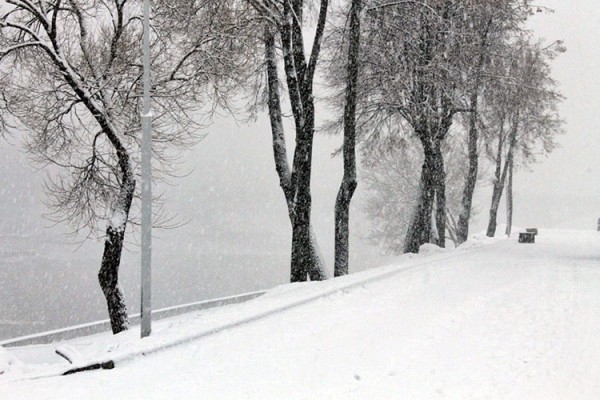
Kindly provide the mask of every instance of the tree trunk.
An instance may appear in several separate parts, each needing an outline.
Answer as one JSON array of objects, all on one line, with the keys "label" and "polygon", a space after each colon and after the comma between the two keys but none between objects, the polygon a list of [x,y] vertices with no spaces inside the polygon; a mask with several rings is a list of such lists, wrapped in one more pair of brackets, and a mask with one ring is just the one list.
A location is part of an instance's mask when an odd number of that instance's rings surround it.
[{"label": "tree trunk", "polygon": [[312,199],[310,187],[311,181],[312,152],[314,133],[314,106],[312,94],[308,95],[302,94],[303,101],[301,105],[302,109],[296,111],[297,119],[296,143],[291,180],[291,186],[294,192],[293,202],[294,216],[292,228],[291,273],[291,282],[299,282],[306,281],[309,274],[311,280],[321,280],[325,278],[323,272],[314,270],[310,248],[311,238],[310,232]]},{"label": "tree trunk", "polygon": [[344,178],[337,195],[335,207],[335,253],[334,276],[337,277],[348,274],[349,270],[349,211],[351,199],[357,185],[356,179],[352,180]]},{"label": "tree trunk", "polygon": [[310,273],[311,275],[311,280],[321,280],[319,276],[313,279],[311,272],[312,262],[310,247],[310,212],[311,204],[310,193],[304,193],[302,196],[302,206],[297,208],[297,213],[293,224],[292,239],[291,270],[290,282],[300,282],[307,281]]},{"label": "tree trunk", "polygon": [[503,190],[504,184],[497,180],[494,184],[492,199],[492,201],[490,209],[488,226],[486,235],[489,237],[494,237],[497,225],[497,213]]},{"label": "tree trunk", "polygon": [[498,150],[497,150],[493,189],[491,206],[490,209],[488,226],[486,234],[489,237],[494,237],[497,223],[497,210],[502,192],[501,178],[502,172],[502,165],[503,147],[504,139],[502,133],[503,130],[501,126],[499,137],[498,135]]},{"label": "tree trunk", "polygon": [[511,235],[512,226],[513,210],[513,166],[514,162],[511,158],[508,168],[507,197],[506,195],[507,217],[506,235],[509,236]]},{"label": "tree trunk", "polygon": [[99,283],[107,302],[108,312],[113,333],[115,334],[128,329],[129,323],[127,310],[123,295],[118,282],[119,269],[127,221],[135,189],[135,182],[129,161],[129,157],[122,148],[119,152],[119,163],[121,167],[122,177],[119,194],[107,228],[104,251],[100,270],[98,274]]},{"label": "tree trunk", "polygon": [[295,193],[294,200],[294,218],[292,224],[291,274],[291,282],[299,282],[306,281],[309,276],[311,280],[321,280],[326,279],[324,271],[315,269],[317,267],[313,262],[313,252],[311,248],[311,228],[311,214],[312,198],[310,188],[311,181],[312,147],[314,132],[314,106],[311,99],[307,107],[306,118],[304,128],[301,132],[297,133],[296,146],[294,158],[294,170],[291,177],[292,187]]},{"label": "tree trunk", "polygon": [[494,237],[497,225],[497,213],[501,198],[504,188],[508,171],[508,166],[512,163],[514,151],[516,144],[517,133],[518,129],[519,114],[518,111],[515,119],[514,119],[510,134],[509,148],[508,148],[506,160],[500,174],[501,158],[501,144],[499,144],[499,149],[496,170],[496,180],[495,180],[490,210],[488,227],[487,232],[487,237]]},{"label": "tree trunk", "polygon": [[495,15],[491,14],[488,20],[486,28],[482,33],[478,60],[475,74],[475,79],[470,98],[470,115],[469,126],[468,149],[469,166],[465,182],[456,234],[457,246],[467,241],[469,234],[469,225],[472,207],[472,201],[477,180],[478,172],[478,133],[477,124],[479,116],[479,92],[481,84],[484,64],[488,46],[488,37]]},{"label": "tree trunk", "polygon": [[319,274],[312,270],[310,246],[310,226],[312,199],[310,187],[311,180],[312,151],[314,132],[314,106],[311,94],[303,106],[303,112],[300,117],[303,121],[297,124],[301,128],[296,130],[296,143],[291,181],[294,194],[294,217],[292,232],[291,282],[306,281],[309,274],[319,279]]},{"label": "tree trunk", "polygon": [[[116,130],[102,108],[94,101],[93,97],[84,84],[59,53],[48,53],[57,67],[58,67],[67,83],[72,89],[99,125],[102,132],[110,142],[116,152],[118,160],[118,167],[121,173],[119,192],[110,221],[107,227],[104,251],[100,269],[98,275],[99,284],[105,296],[112,330],[115,334],[127,329],[129,325],[127,310],[123,294],[118,283],[118,276],[126,225],[135,189],[135,180],[129,155],[118,136]],[[54,41],[53,46],[57,48],[58,44]]]},{"label": "tree trunk", "polygon": [[[265,56],[267,68],[268,88],[268,101],[269,113],[272,135],[273,150],[276,170],[280,181],[280,185],[284,194],[288,210],[289,219],[293,230],[295,217],[294,202],[294,196],[291,179],[291,173],[287,156],[287,151],[283,127],[279,91],[280,85],[277,70],[277,65],[275,47],[275,37],[267,24],[265,27]],[[315,233],[309,224],[308,231],[309,240],[306,245],[306,258],[308,265],[307,270],[311,280],[322,280],[326,278],[325,269],[325,262],[320,251]]]},{"label": "tree trunk", "polygon": [[128,329],[129,323],[127,310],[122,291],[118,282],[119,267],[124,237],[124,232],[119,230],[120,228],[107,227],[105,244],[101,267],[98,276],[100,286],[106,299],[109,317],[111,325],[112,331],[115,334]]},{"label": "tree trunk", "polygon": [[419,196],[406,236],[404,246],[404,253],[418,253],[419,248],[422,244],[429,243],[431,236],[431,221],[433,200],[435,189],[435,182],[433,174],[435,169],[433,152],[428,144],[422,142],[424,151],[424,157],[419,188]]},{"label": "tree trunk", "polygon": [[446,225],[446,205],[445,182],[445,175],[443,155],[441,149],[441,143],[439,142],[434,145],[434,171],[435,187],[436,209],[435,217],[436,223],[436,228],[438,235],[437,245],[443,248],[445,247]]},{"label": "tree trunk", "polygon": [[344,168],[343,178],[337,195],[335,207],[335,255],[334,276],[348,275],[349,267],[349,213],[351,200],[357,186],[355,145],[356,139],[356,90],[358,78],[358,61],[360,41],[360,22],[361,0],[353,0],[350,9],[350,28],[347,73],[346,102],[344,112],[344,142],[343,146]]},{"label": "tree trunk", "polygon": [[474,92],[471,96],[471,112],[469,126],[468,150],[469,166],[462,195],[461,210],[458,221],[456,236],[457,244],[461,244],[468,240],[469,233],[469,223],[471,215],[472,201],[477,180],[478,170],[478,154],[477,150],[478,144],[478,132],[477,128],[478,110],[478,93]]},{"label": "tree trunk", "polygon": [[308,62],[304,52],[304,43],[301,14],[304,0],[295,0],[291,2],[283,2],[283,23],[280,29],[284,63],[288,92],[296,129],[296,139],[291,178],[291,187],[293,203],[292,243],[291,256],[291,282],[305,281],[309,276],[311,280],[321,280],[326,278],[324,271],[319,269],[312,261],[311,238],[311,194],[310,189],[315,116],[313,89],[313,80],[325,26],[328,7],[328,0],[321,0],[316,32]]}]

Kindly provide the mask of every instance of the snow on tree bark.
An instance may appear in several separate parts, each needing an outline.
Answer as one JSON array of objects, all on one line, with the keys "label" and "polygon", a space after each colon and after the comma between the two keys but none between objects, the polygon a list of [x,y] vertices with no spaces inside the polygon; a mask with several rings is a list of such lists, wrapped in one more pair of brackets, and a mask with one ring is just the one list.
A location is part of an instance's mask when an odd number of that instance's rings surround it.
[{"label": "snow on tree bark", "polygon": [[[287,205],[290,222],[293,228],[295,211],[290,169],[287,157],[287,151],[282,120],[282,116],[279,93],[279,81],[277,69],[277,61],[275,47],[275,38],[270,26],[266,25],[264,34],[265,48],[265,56],[267,72],[268,85],[267,89],[269,114],[272,134],[273,151],[274,155],[276,170]],[[325,263],[319,248],[315,233],[311,227],[309,227],[308,253],[311,265],[310,270],[314,271],[310,280],[321,280],[325,278]]]},{"label": "snow on tree bark", "polygon": [[441,149],[441,142],[434,147],[434,160],[435,170],[434,174],[435,184],[436,210],[435,215],[437,235],[438,235],[437,242],[436,244],[440,247],[445,248],[446,224],[446,176],[443,155]]},{"label": "snow on tree bark", "polygon": [[[321,1],[316,30],[309,59],[306,58],[302,26],[304,1],[300,0],[284,1],[281,7],[275,4],[267,4],[260,1],[250,1],[257,11],[269,22],[278,28],[283,56],[283,61],[288,93],[295,125],[296,140],[289,187],[289,194],[286,199],[291,207],[292,236],[291,257],[291,282],[326,279],[322,263],[316,263],[319,253],[314,234],[311,229],[311,206],[312,200],[310,191],[315,115],[313,88],[314,74],[319,57],[328,9],[328,0]],[[271,65],[270,70],[275,72],[274,53],[272,46],[267,46],[267,60]],[[272,117],[272,123],[278,129],[276,118]],[[277,141],[282,144],[281,135],[277,133]],[[270,90],[271,94],[275,94],[275,90]],[[282,169],[281,163],[277,168]]]},{"label": "snow on tree bark", "polygon": [[480,5],[480,17],[483,22],[481,31],[475,30],[478,40],[476,53],[477,61],[474,72],[473,84],[470,89],[469,110],[468,148],[469,166],[464,185],[462,201],[462,207],[459,217],[457,228],[457,244],[463,243],[468,239],[469,231],[469,223],[471,215],[472,201],[477,181],[479,161],[478,149],[479,133],[477,125],[479,121],[479,102],[480,92],[484,84],[483,76],[486,59],[490,60],[489,50],[494,40],[491,36],[500,32],[519,31],[519,24],[507,24],[506,22],[513,22],[521,19],[521,11],[519,7],[513,7],[507,3],[500,2]]},{"label": "snow on tree bark", "polygon": [[422,141],[424,155],[419,186],[419,194],[417,202],[406,236],[404,244],[404,253],[418,253],[419,248],[422,244],[429,243],[431,238],[431,221],[433,205],[433,201],[435,194],[435,165],[433,150],[427,143]]},{"label": "snow on tree bark", "polygon": [[463,243],[468,239],[469,231],[469,225],[471,214],[472,202],[478,175],[478,132],[477,128],[478,110],[478,92],[473,92],[471,96],[470,106],[471,106],[469,121],[468,146],[468,153],[469,165],[467,174],[465,181],[460,212],[456,232],[457,244]]},{"label": "snow on tree bark", "polygon": [[349,222],[350,204],[357,186],[356,169],[356,104],[358,73],[358,65],[360,46],[360,14],[362,6],[361,0],[352,0],[350,11],[350,24],[347,72],[346,102],[344,110],[344,138],[343,149],[344,171],[342,181],[336,198],[335,209],[335,255],[334,276],[340,276],[348,274],[349,268]]},{"label": "snow on tree bark", "polygon": [[511,159],[508,168],[507,196],[506,197],[507,217],[507,221],[505,234],[510,237],[512,229],[513,209],[513,171],[514,159]]},{"label": "snow on tree bark", "polygon": [[512,122],[506,159],[502,168],[501,175],[499,172],[499,167],[501,160],[502,146],[500,141],[496,172],[496,177],[494,184],[491,204],[490,209],[488,226],[486,234],[489,237],[494,237],[496,232],[497,224],[497,214],[505,184],[508,171],[508,165],[512,162],[517,141],[517,135],[519,124],[519,111],[517,111],[515,117]]},{"label": "snow on tree bark", "polygon": [[121,184],[112,217],[107,227],[105,243],[101,266],[98,276],[99,283],[107,302],[108,311],[112,330],[114,334],[128,329],[129,323],[127,309],[119,282],[119,269],[123,245],[129,213],[135,191],[135,180],[129,156],[118,140],[116,144],[121,172]]},{"label": "snow on tree bark", "polygon": [[[107,301],[113,333],[127,329],[127,311],[118,282],[119,265],[132,202],[135,195],[135,162],[137,157],[140,108],[138,92],[141,58],[141,25],[134,23],[137,4],[123,2],[95,3],[84,4],[75,1],[47,3],[24,0],[10,0],[0,11],[0,64],[4,72],[0,95],[16,131],[27,134],[27,151],[42,166],[53,164],[68,172],[49,178],[46,190],[58,221],[67,222],[78,232],[90,228],[90,236],[105,234],[104,251],[98,279]],[[224,2],[207,2],[194,9],[190,19],[210,16],[211,32],[203,31],[197,36],[187,28],[188,19],[180,16],[190,10],[179,9],[174,13],[172,8],[157,4],[152,28],[158,33],[153,40],[153,61],[155,76],[153,91],[161,100],[155,103],[157,127],[153,133],[153,152],[157,166],[154,178],[164,180],[174,172],[172,157],[199,140],[202,104],[197,85],[218,87],[221,101],[235,75],[231,71],[240,65],[231,57],[239,42],[229,21],[233,14],[221,12]],[[212,57],[207,63],[200,54],[209,54],[216,49],[220,52],[230,51],[227,56]],[[222,35],[223,25],[227,25],[228,35]],[[96,12],[95,6],[103,8],[104,12]],[[107,227],[99,227],[107,219]],[[203,34],[212,35],[208,40]]]}]

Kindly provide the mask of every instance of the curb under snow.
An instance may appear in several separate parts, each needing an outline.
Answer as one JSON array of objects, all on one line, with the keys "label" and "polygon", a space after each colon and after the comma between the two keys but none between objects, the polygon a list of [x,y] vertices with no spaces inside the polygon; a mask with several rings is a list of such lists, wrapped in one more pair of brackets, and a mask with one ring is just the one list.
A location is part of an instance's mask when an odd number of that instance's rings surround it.
[{"label": "curb under snow", "polygon": [[[216,311],[233,314],[226,316],[225,321],[211,326],[201,326],[194,333],[184,332],[178,335],[171,332],[166,341],[159,333],[141,340],[137,338],[138,332],[133,328],[119,335],[111,336],[110,342],[116,342],[101,354],[93,355],[71,365],[52,366],[16,376],[11,381],[42,378],[63,375],[87,370],[103,368],[110,369],[119,364],[141,356],[149,355],[203,338],[220,332],[256,321],[306,304],[342,291],[346,291],[395,276],[429,264],[434,264],[468,253],[481,251],[483,246],[499,240],[489,240],[470,242],[454,250],[446,250],[440,249],[434,252],[430,248],[425,255],[406,255],[399,257],[398,263],[325,281],[282,285],[268,291],[262,296],[244,303],[212,309],[200,320],[200,324],[210,324],[210,318]],[[174,324],[167,319],[160,322],[167,325],[166,331]],[[292,298],[282,305],[281,296],[288,296]],[[186,320],[185,324],[193,324],[198,322]],[[240,318],[240,314],[249,314],[244,316]],[[136,334],[136,338],[130,337]]]}]

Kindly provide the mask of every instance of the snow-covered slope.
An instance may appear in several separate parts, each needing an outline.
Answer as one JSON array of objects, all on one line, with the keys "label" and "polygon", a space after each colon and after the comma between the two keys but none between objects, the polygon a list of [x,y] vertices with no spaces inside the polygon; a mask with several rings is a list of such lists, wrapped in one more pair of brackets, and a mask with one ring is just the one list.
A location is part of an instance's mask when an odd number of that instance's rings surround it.
[{"label": "snow-covered slope", "polygon": [[455,250],[399,258],[395,265],[325,282],[281,286],[257,300],[158,322],[151,337],[140,341],[135,330],[115,337],[97,336],[61,344],[77,350],[84,361],[114,359],[116,368],[34,380],[30,377],[60,372],[66,365],[48,349],[10,349],[3,359],[13,361],[0,377],[0,399],[161,399],[184,398],[223,399],[462,399],[479,398],[512,399],[600,399],[600,236],[598,232],[542,230],[533,245],[517,244],[516,239],[472,242]]}]

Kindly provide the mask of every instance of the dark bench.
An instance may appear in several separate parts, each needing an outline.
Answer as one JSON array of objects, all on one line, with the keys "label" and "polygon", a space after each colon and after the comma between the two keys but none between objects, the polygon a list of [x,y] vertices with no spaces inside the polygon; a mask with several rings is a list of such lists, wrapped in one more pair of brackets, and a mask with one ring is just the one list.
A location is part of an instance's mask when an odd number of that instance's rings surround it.
[{"label": "dark bench", "polygon": [[533,233],[535,235],[539,234],[538,233],[538,229],[536,228],[527,228],[526,231],[526,233]]},{"label": "dark bench", "polygon": [[521,243],[535,243],[535,233],[531,232],[520,232],[518,242]]}]

